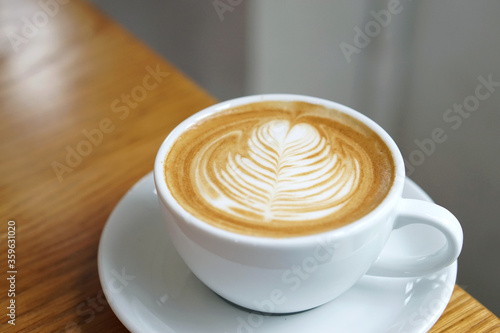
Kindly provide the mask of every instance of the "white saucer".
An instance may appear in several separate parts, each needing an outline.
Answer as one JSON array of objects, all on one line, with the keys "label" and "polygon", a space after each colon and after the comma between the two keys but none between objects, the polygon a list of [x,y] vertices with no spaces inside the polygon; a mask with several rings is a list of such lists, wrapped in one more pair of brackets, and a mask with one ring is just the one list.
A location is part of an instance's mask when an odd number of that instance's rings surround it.
[{"label": "white saucer", "polygon": [[[152,174],[151,172],[130,189],[115,208],[108,220],[101,237],[98,258],[98,264],[100,279],[109,304],[122,323],[132,332],[220,333],[295,332],[357,332],[363,333],[374,332],[425,332],[432,327],[444,310],[452,294],[457,272],[457,262],[438,273],[421,278],[392,278],[365,276],[350,290],[331,302],[312,310],[290,315],[271,316],[252,313],[229,304],[210,290],[193,275],[180,258],[169,240],[158,206]],[[385,251],[410,253],[420,251],[421,243],[438,247],[442,245],[443,240],[441,235],[429,227],[420,225],[412,225],[393,232]],[[407,178],[404,193],[405,197],[432,200],[412,181]]]}]

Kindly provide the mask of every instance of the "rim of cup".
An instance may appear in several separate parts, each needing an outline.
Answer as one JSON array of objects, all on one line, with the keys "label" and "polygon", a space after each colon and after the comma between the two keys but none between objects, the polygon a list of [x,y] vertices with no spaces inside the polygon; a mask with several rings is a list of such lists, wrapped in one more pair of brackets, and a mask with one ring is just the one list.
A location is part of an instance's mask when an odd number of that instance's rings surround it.
[{"label": "rim of cup", "polygon": [[[387,210],[392,209],[401,197],[405,178],[404,162],[400,150],[394,141],[382,127],[366,116],[355,110],[342,104],[321,98],[296,94],[260,94],[236,98],[215,104],[199,111],[183,121],[172,130],[162,143],[157,153],[154,165],[154,178],[158,195],[165,205],[183,218],[183,222],[194,226],[198,229],[213,236],[235,242],[241,242],[246,244],[273,247],[308,245],[327,239],[332,240],[342,237],[348,234],[359,232],[369,227],[378,220],[377,215],[387,214]],[[362,217],[344,226],[314,234],[280,238],[262,236],[246,235],[218,228],[197,218],[185,210],[172,195],[166,183],[164,168],[164,162],[171,147],[178,137],[190,126],[215,113],[237,106],[265,101],[301,101],[324,106],[347,114],[361,121],[373,130],[385,143],[389,148],[394,161],[395,169],[395,177],[390,189],[386,196],[377,207]]]}]

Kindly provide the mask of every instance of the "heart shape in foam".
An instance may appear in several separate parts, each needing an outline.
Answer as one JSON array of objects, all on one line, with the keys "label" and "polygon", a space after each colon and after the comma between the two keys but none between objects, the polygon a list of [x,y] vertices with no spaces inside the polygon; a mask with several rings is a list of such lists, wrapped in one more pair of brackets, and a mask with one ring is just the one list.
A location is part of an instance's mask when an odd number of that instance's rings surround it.
[{"label": "heart shape in foam", "polygon": [[203,180],[205,184],[210,184],[209,189],[202,194],[205,200],[214,206],[236,217],[246,219],[250,217],[269,222],[274,220],[285,221],[300,221],[321,218],[333,213],[347,204],[358,186],[361,178],[360,164],[350,146],[337,138],[328,138],[322,135],[319,129],[305,122],[293,123],[285,119],[275,119],[255,126],[244,145],[236,145],[234,150],[225,151],[225,163],[199,164],[199,168],[207,168],[212,170],[197,170],[196,173],[202,177],[210,174],[215,176]]}]

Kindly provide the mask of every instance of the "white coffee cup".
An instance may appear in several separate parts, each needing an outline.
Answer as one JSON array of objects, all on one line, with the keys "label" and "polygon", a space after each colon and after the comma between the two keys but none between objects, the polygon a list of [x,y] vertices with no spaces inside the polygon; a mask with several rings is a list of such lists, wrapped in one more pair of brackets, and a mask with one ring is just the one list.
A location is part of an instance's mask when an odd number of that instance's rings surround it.
[{"label": "white coffee cup", "polygon": [[[207,108],[190,117],[177,126],[162,143],[157,155],[154,168],[154,177],[159,200],[169,236],[182,259],[197,277],[211,289],[222,297],[240,306],[257,311],[272,313],[289,313],[311,309],[332,300],[350,288],[365,274],[393,277],[423,276],[440,270],[454,262],[458,257],[462,248],[463,236],[459,222],[448,210],[435,204],[418,200],[402,198],[405,170],[401,153],[392,138],[378,125],[367,117],[348,107],[331,101],[307,96],[287,94],[271,94],[243,97],[220,103]],[[286,238],[273,238],[244,235],[220,229],[202,221],[190,214],[175,200],[166,184],[164,169],[164,162],[175,140],[190,126],[205,117],[236,106],[258,102],[259,101],[301,101],[325,106],[345,113],[363,122],[379,135],[392,152],[395,163],[395,180],[385,199],[371,212],[354,222],[340,228],[312,235]],[[446,239],[446,244],[437,251],[416,256],[380,256],[392,230],[414,223],[429,225],[439,230]]]}]

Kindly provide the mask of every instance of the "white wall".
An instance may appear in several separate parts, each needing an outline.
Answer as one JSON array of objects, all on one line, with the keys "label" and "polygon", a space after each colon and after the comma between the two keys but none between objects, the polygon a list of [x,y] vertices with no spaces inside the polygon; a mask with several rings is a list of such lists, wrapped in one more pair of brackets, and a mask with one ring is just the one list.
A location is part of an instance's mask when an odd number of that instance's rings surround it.
[{"label": "white wall", "polygon": [[353,32],[353,22],[361,21],[363,1],[352,2],[347,0],[335,1],[316,1],[314,7],[308,2],[298,0],[274,1],[259,0],[248,2],[247,58],[246,92],[250,94],[259,93],[282,92],[306,94],[335,100],[341,103],[348,104],[352,103],[355,68],[355,63],[348,64],[339,47],[339,40],[349,40]]}]

